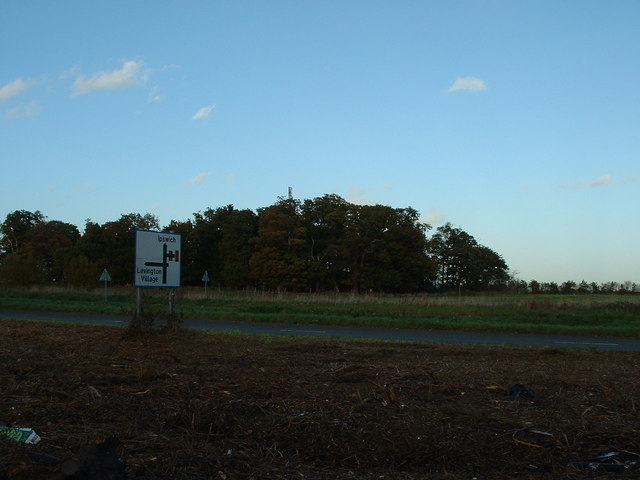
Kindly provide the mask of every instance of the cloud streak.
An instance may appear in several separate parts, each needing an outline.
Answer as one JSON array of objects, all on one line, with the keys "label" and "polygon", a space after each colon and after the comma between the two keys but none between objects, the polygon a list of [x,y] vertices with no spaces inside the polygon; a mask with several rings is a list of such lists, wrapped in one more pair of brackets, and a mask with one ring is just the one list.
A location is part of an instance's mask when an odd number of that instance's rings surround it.
[{"label": "cloud streak", "polygon": [[0,101],[5,101],[10,99],[21,94],[29,88],[32,82],[25,81],[21,78],[18,78],[13,81],[6,84],[0,87]]},{"label": "cloud streak", "polygon": [[582,182],[578,182],[573,184],[565,184],[561,185],[561,188],[566,189],[595,188],[601,187],[607,185],[615,186],[619,185],[623,185],[631,183],[640,183],[640,177],[628,177],[624,179],[620,180],[615,180],[613,176],[609,174],[605,174],[594,179]]},{"label": "cloud streak", "polygon": [[148,79],[148,70],[143,62],[128,61],[123,63],[122,68],[108,72],[98,72],[88,79],[83,76],[79,76],[75,81],[73,87],[73,95],[76,96],[92,92],[107,91],[112,91],[144,85]]},{"label": "cloud streak", "polygon": [[193,120],[207,120],[210,118],[215,107],[215,105],[210,105],[212,106],[208,106],[200,108],[191,118]]},{"label": "cloud streak", "polygon": [[440,224],[444,222],[445,216],[438,207],[428,207],[428,212],[420,217],[420,221],[427,224],[431,225],[436,224]]},{"label": "cloud streak", "polygon": [[370,196],[370,194],[374,194],[378,192],[388,191],[393,189],[392,185],[388,183],[384,183],[383,185],[378,187],[374,186],[370,187],[361,187],[351,186],[345,198],[348,202],[359,205],[372,205],[376,203]]},{"label": "cloud streak", "polygon": [[597,177],[591,180],[581,182],[577,182],[573,184],[565,184],[561,185],[561,188],[568,189],[578,189],[587,187],[588,188],[594,188],[613,183],[613,177],[608,174]]},{"label": "cloud streak", "polygon": [[186,182],[188,183],[186,184],[199,184],[203,183],[205,179],[211,175],[210,173],[200,173]]},{"label": "cloud streak", "polygon": [[590,181],[586,182],[585,183],[586,186],[591,187],[596,187],[611,183],[613,182],[613,178],[611,175],[607,174],[596,178]]},{"label": "cloud streak", "polygon": [[9,110],[5,113],[5,119],[15,119],[28,118],[34,116],[38,111],[38,107],[37,102],[33,101],[24,107],[16,107]]},{"label": "cloud streak", "polygon": [[449,87],[448,92],[451,93],[466,91],[467,92],[478,92],[486,90],[487,88],[486,82],[476,77],[469,76],[465,77],[460,77],[455,80],[453,84]]}]

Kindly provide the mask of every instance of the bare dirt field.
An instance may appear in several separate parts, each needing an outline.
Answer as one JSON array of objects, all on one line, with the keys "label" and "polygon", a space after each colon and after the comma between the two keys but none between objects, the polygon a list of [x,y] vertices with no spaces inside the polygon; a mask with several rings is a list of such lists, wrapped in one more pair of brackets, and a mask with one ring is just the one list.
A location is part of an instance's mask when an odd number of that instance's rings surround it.
[{"label": "bare dirt field", "polygon": [[0,321],[0,425],[33,428],[42,439],[35,446],[0,436],[0,479],[150,480],[211,479],[525,479],[640,478],[639,353],[544,349],[450,346],[429,344],[216,335],[188,332],[127,336],[122,328]]}]

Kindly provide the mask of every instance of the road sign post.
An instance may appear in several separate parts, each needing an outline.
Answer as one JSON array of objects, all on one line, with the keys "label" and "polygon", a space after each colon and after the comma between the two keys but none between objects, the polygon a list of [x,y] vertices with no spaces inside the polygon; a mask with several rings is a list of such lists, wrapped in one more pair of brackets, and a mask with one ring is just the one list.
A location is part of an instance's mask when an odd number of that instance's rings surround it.
[{"label": "road sign post", "polygon": [[205,296],[206,299],[207,297],[207,284],[210,280],[210,278],[207,270],[206,272],[206,269],[202,277],[202,281],[204,282]]},{"label": "road sign post", "polygon": [[173,315],[173,303],[174,289],[181,286],[181,235],[174,233],[144,230],[136,230],[136,246],[134,283],[138,290],[137,301],[137,316],[142,317],[142,297],[141,288],[169,288],[169,313]]},{"label": "road sign post", "polygon": [[181,234],[153,231],[139,230],[136,233],[136,249],[135,282],[136,287],[177,288],[181,286]]},{"label": "road sign post", "polygon": [[105,268],[102,273],[99,279],[100,281],[104,281],[104,297],[106,303],[108,300],[108,284],[111,280],[111,278],[106,268]]}]

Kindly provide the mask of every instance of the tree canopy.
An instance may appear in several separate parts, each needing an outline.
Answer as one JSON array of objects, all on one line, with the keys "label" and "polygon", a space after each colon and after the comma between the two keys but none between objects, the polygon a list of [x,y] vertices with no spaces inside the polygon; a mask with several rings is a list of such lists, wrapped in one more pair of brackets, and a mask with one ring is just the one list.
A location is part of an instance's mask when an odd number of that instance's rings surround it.
[{"label": "tree canopy", "polygon": [[507,264],[501,256],[489,248],[478,244],[474,237],[459,228],[453,227],[449,222],[440,227],[429,241],[427,251],[435,260],[438,265],[438,269],[436,281],[438,286],[445,288],[466,288],[476,290],[485,290],[495,286],[504,285],[508,278],[508,271]]},{"label": "tree canopy", "polygon": [[[394,208],[382,205],[359,205],[351,203],[334,194],[301,201],[290,197],[278,199],[274,204],[256,211],[236,209],[231,205],[195,212],[192,219],[169,222],[163,230],[182,234],[182,284],[199,285],[206,270],[213,284],[222,288],[320,292],[325,291],[406,293],[437,289],[486,290],[506,285],[509,270],[502,257],[489,248],[478,244],[470,234],[450,224],[440,226],[430,238],[427,234],[432,227],[420,221],[418,212],[412,208]],[[131,284],[133,279],[135,233],[137,229],[161,230],[155,215],[131,213],[121,215],[119,219],[101,224],[87,220],[81,233],[76,226],[57,220],[48,220],[40,211],[32,212],[21,210],[10,213],[0,227],[0,280],[6,284],[25,284],[59,282],[82,286],[94,285],[103,268],[107,268],[115,284]]]}]

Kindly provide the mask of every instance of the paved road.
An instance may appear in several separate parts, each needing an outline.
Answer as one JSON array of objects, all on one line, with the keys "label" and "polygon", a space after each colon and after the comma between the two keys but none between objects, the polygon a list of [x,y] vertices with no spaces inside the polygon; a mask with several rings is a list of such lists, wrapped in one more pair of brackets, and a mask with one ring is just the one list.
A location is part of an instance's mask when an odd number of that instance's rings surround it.
[{"label": "paved road", "polygon": [[[197,330],[228,331],[252,334],[282,335],[351,338],[378,339],[390,340],[511,346],[562,347],[590,348],[610,350],[640,351],[640,339],[517,334],[479,333],[428,330],[351,327],[262,323],[186,319],[183,324],[187,328]],[[104,315],[81,313],[0,309],[0,319],[21,319],[35,321],[46,321],[123,326],[128,324],[130,318],[125,316]]]}]

